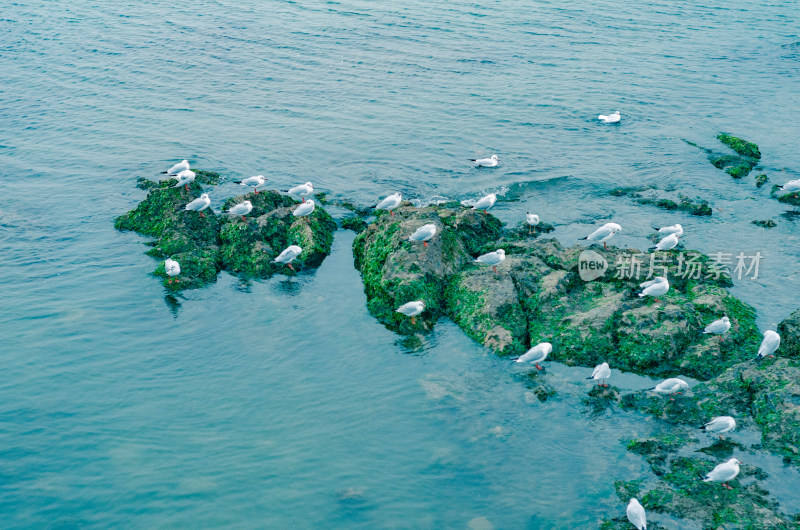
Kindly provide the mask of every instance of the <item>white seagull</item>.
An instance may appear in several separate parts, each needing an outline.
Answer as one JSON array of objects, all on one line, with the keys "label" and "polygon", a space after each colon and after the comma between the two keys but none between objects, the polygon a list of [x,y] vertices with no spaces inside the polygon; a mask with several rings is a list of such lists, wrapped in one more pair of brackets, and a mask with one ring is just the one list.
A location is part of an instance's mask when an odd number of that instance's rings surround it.
[{"label": "white seagull", "polygon": [[636,498],[631,498],[627,507],[626,513],[629,520],[636,528],[638,530],[646,530],[647,526],[646,513],[643,507]]},{"label": "white seagull", "polygon": [[182,171],[175,176],[178,180],[176,184],[172,187],[176,188],[184,185],[188,192],[188,184],[194,181],[196,176],[195,172],[188,169]]},{"label": "white seagull", "polygon": [[714,433],[718,434],[720,439],[723,439],[722,434],[732,431],[736,428],[736,423],[734,418],[730,416],[719,416],[714,418],[699,429],[704,430],[709,433]]},{"label": "white seagull", "polygon": [[760,359],[767,356],[771,356],[774,357],[774,353],[780,345],[781,339],[779,334],[771,330],[766,330],[763,335],[763,339],[759,348],[757,358]]},{"label": "white seagull", "polygon": [[302,253],[302,247],[295,245],[290,245],[277,256],[273,261],[273,263],[283,263],[287,264],[290,269],[295,270],[290,263]]},{"label": "white seagull", "polygon": [[538,370],[542,370],[538,363],[543,362],[552,351],[552,344],[547,342],[542,342],[529,349],[526,353],[519,357],[515,362],[520,363],[527,363],[534,364]]},{"label": "white seagull", "polygon": [[609,378],[610,378],[611,372],[609,364],[607,362],[603,362],[603,363],[595,367],[593,371],[591,376],[586,379],[599,380],[598,385],[606,387],[609,385],[604,382]]},{"label": "white seagull", "polygon": [[676,233],[672,233],[663,238],[654,246],[649,249],[651,250],[662,251],[669,250],[676,247],[679,242],[679,237]]},{"label": "white seagull", "polygon": [[179,173],[182,171],[191,169],[187,159],[186,161],[185,159],[180,162],[174,165],[168,170],[163,173],[170,175],[174,175]]},{"label": "white seagull", "polygon": [[383,210],[390,211],[390,215],[394,216],[393,215],[393,210],[399,206],[402,200],[402,195],[398,192],[392,194],[387,196],[376,205],[375,209],[379,210]]},{"label": "white seagull", "polygon": [[226,213],[233,215],[240,215],[244,221],[246,221],[245,216],[251,212],[253,208],[252,202],[246,200],[241,203],[234,206],[229,209]]},{"label": "white seagull", "polygon": [[495,167],[499,164],[499,159],[497,155],[492,155],[488,158],[476,159],[470,159],[476,166],[481,167]]},{"label": "white seagull", "polygon": [[668,378],[657,385],[651,390],[657,393],[673,395],[674,394],[681,394],[681,390],[690,388],[689,387],[688,383],[681,379],[677,378]]},{"label": "white seagull", "polygon": [[658,303],[658,297],[663,295],[671,288],[667,279],[661,275],[651,280],[641,283],[640,286],[643,290],[637,295],[640,297],[649,296],[653,296]]},{"label": "white seagull", "polygon": [[437,228],[435,224],[429,223],[431,224],[426,224],[416,230],[408,239],[410,241],[422,241],[424,246],[427,247],[428,246],[427,242],[434,237],[437,231]]},{"label": "white seagull", "polygon": [[736,458],[732,458],[727,461],[718,465],[706,475],[703,479],[704,482],[714,481],[717,482],[722,482],[723,487],[729,489],[733,488],[726,483],[736,478],[740,471],[739,465],[742,463]]},{"label": "white seagull", "polygon": [[497,195],[495,193],[491,193],[479,199],[473,206],[472,209],[482,209],[487,214],[486,210],[492,207],[495,203],[497,199]]},{"label": "white seagull", "polygon": [[615,223],[607,223],[587,236],[579,239],[583,240],[587,240],[591,242],[603,242],[604,248],[607,248],[606,241],[613,237],[616,233],[621,231],[621,226]]},{"label": "white seagull", "polygon": [[401,306],[395,311],[410,317],[413,325],[416,321],[416,316],[420,315],[424,310],[425,306],[423,301],[419,300],[406,303]]},{"label": "white seagull", "polygon": [[299,205],[293,212],[293,216],[298,217],[303,217],[309,215],[313,212],[315,208],[315,204],[313,200],[308,200]]},{"label": "white seagull", "polygon": [[532,228],[534,229],[540,224],[540,220],[538,215],[527,212],[526,215],[526,222],[529,226],[529,232],[530,234]]},{"label": "white seagull", "polygon": [[712,334],[721,335],[727,332],[731,328],[731,324],[730,320],[727,316],[723,316],[722,318],[714,321],[705,327],[703,334]]},{"label": "white seagull", "polygon": [[313,193],[313,187],[311,182],[306,182],[305,184],[299,185],[292,188],[287,191],[288,194],[291,195],[301,196],[303,202],[305,202],[305,196]]},{"label": "white seagull", "polygon": [[778,190],[783,193],[789,193],[796,192],[800,191],[800,179],[798,179],[789,181]]},{"label": "white seagull", "polygon": [[598,115],[598,120],[602,121],[605,123],[617,123],[621,120],[621,116],[619,111],[615,111],[609,115]]},{"label": "white seagull", "polygon": [[194,211],[201,212],[200,216],[205,217],[202,211],[209,207],[211,202],[208,193],[203,193],[200,197],[195,199],[187,204],[183,210],[190,211]]},{"label": "white seagull", "polygon": [[168,283],[173,283],[173,278],[176,283],[179,283],[179,280],[175,277],[179,275],[181,271],[179,263],[175,260],[169,258],[165,260],[165,269],[166,273],[169,277]]},{"label": "white seagull", "polygon": [[484,254],[478,257],[475,262],[488,265],[491,265],[494,272],[497,273],[496,266],[501,263],[505,260],[505,249],[498,249],[498,250]]},{"label": "white seagull", "polygon": [[658,228],[657,226],[652,228],[657,231],[661,236],[666,236],[671,234],[675,234],[680,238],[684,232],[682,226],[679,224],[675,224],[675,225]]},{"label": "white seagull", "polygon": [[239,184],[243,186],[254,186],[254,192],[258,195],[258,188],[262,186],[266,183],[266,178],[262,175],[258,175],[256,176],[252,176],[237,182]]}]

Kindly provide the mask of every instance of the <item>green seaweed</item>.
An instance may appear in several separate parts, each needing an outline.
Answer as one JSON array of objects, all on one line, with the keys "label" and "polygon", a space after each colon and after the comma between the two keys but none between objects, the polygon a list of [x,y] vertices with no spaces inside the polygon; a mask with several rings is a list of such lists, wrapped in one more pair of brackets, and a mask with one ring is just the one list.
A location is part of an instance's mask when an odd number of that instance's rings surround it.
[{"label": "green seaweed", "polygon": [[716,136],[719,141],[730,148],[735,152],[741,156],[757,159],[761,158],[760,150],[756,144],[725,133],[721,133]]}]

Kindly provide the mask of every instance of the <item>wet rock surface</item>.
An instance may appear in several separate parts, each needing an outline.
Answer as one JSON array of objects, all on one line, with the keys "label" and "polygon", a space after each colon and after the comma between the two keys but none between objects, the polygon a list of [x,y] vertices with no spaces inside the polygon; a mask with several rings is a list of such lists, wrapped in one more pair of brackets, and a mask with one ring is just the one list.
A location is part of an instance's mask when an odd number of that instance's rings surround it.
[{"label": "wet rock surface", "polygon": [[608,193],[613,196],[626,196],[632,199],[638,204],[654,206],[666,210],[673,210],[684,211],[696,216],[709,216],[713,213],[708,201],[698,198],[692,198],[675,189],[661,189],[654,186],[644,186],[642,187],[626,187],[613,189]]}]

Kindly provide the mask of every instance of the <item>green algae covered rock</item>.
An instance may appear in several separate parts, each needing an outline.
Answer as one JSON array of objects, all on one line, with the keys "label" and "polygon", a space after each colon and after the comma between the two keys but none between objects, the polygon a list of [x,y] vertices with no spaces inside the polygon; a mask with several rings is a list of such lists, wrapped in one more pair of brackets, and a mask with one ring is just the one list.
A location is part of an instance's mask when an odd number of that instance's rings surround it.
[{"label": "green algae covered rock", "polygon": [[[149,190],[147,197],[133,210],[117,218],[114,226],[120,230],[130,230],[156,239],[147,253],[161,261],[153,274],[163,278],[164,286],[171,290],[198,288],[215,281],[219,270],[226,270],[246,278],[266,278],[277,272],[295,274],[288,266],[270,263],[288,245],[295,244],[303,247],[303,252],[293,263],[294,269],[317,268],[330,251],[336,225],[328,213],[318,205],[310,216],[298,218],[291,215],[298,202],[274,191],[252,193],[226,201],[222,209],[249,199],[255,208],[245,219],[223,214],[217,215],[209,208],[202,212],[184,211],[186,204],[199,196],[203,191],[200,182],[211,185],[220,181],[219,173],[196,170],[197,178],[187,187],[174,188],[175,179],[157,182],[139,178],[137,185],[140,189]],[[168,257],[180,262],[181,271],[177,282],[170,283],[166,275],[163,262]]]},{"label": "green algae covered rock", "polygon": [[734,178],[739,179],[747,176],[758,163],[761,157],[760,151],[757,145],[741,138],[724,133],[720,133],[715,137],[721,142],[737,154],[721,153],[702,147],[695,143],[687,140],[685,142],[706,152],[710,163],[719,169],[723,170]]},{"label": "green algae covered rock", "polygon": [[638,204],[654,206],[662,209],[684,211],[692,215],[703,216],[707,216],[712,215],[712,209],[707,200],[697,198],[693,199],[673,189],[660,189],[651,185],[652,186],[632,187],[625,187],[612,189],[609,194],[613,196],[626,196],[632,199]]},{"label": "green algae covered rock", "polygon": [[716,137],[719,141],[730,148],[740,156],[752,158],[757,160],[761,158],[760,150],[756,144],[734,136],[724,133],[719,133]]},{"label": "green algae covered rock", "polygon": [[771,192],[771,196],[776,199],[780,202],[791,205],[796,206],[800,206],[800,193],[794,192],[779,194],[779,191],[782,186],[777,185],[773,185]]},{"label": "green algae covered rock", "polygon": [[782,357],[787,357],[795,359],[800,359],[800,308],[794,312],[777,326],[777,331],[781,338],[781,344],[776,354]]}]

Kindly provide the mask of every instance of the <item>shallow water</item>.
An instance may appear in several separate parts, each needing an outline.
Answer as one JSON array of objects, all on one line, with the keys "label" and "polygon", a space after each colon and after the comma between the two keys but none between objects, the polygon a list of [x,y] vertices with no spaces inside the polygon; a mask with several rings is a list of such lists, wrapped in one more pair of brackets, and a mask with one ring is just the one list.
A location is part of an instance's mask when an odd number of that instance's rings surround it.
[{"label": "shallow water", "polygon": [[[0,512],[9,526],[57,525],[462,527],[481,516],[497,527],[590,527],[605,516],[624,513],[611,482],[647,476],[646,465],[620,442],[658,427],[649,418],[614,411],[594,418],[579,403],[587,388],[583,370],[550,365],[547,375],[561,391],[558,399],[539,404],[513,369],[465,337],[452,323],[442,322],[423,344],[411,347],[370,318],[350,252],[351,232],[337,232],[334,252],[315,275],[243,284],[224,273],[213,286],[166,301],[140,237],[113,231],[112,220],[142,199],[134,178],[155,175],[182,157],[232,178],[264,173],[277,188],[311,180],[318,190],[366,204],[395,189],[420,202],[437,197],[467,199],[490,190],[508,191],[493,213],[513,224],[529,209],[557,227],[553,235],[569,246],[606,218],[624,225],[616,243],[642,249],[652,224],[684,224],[686,246],[708,252],[763,252],[759,278],[738,281],[733,293],[757,307],[762,328],[773,327],[800,304],[790,288],[799,279],[797,221],[779,215],[788,209],[753,187],[752,177],[734,182],[681,138],[714,148],[720,129],[758,142],[771,183],[798,177],[797,75],[798,10],[792,1],[762,6],[741,2],[682,3],[450,2],[247,3],[236,1],[127,4],[78,1],[12,3],[2,11],[0,127],[0,249],[4,367],[0,390]],[[712,201],[717,211],[711,220],[655,210],[604,195],[612,186],[671,183]],[[774,475],[767,484],[791,514],[800,511],[800,500],[789,485],[797,473],[762,455],[750,455]],[[465,159],[495,153],[503,164],[494,170],[473,169]],[[621,126],[599,126],[593,117],[618,108],[624,114]],[[211,191],[215,207],[240,190],[225,184]],[[749,220],[771,218],[779,223],[772,231],[753,226]],[[641,389],[649,382],[632,376],[618,385]]]}]

